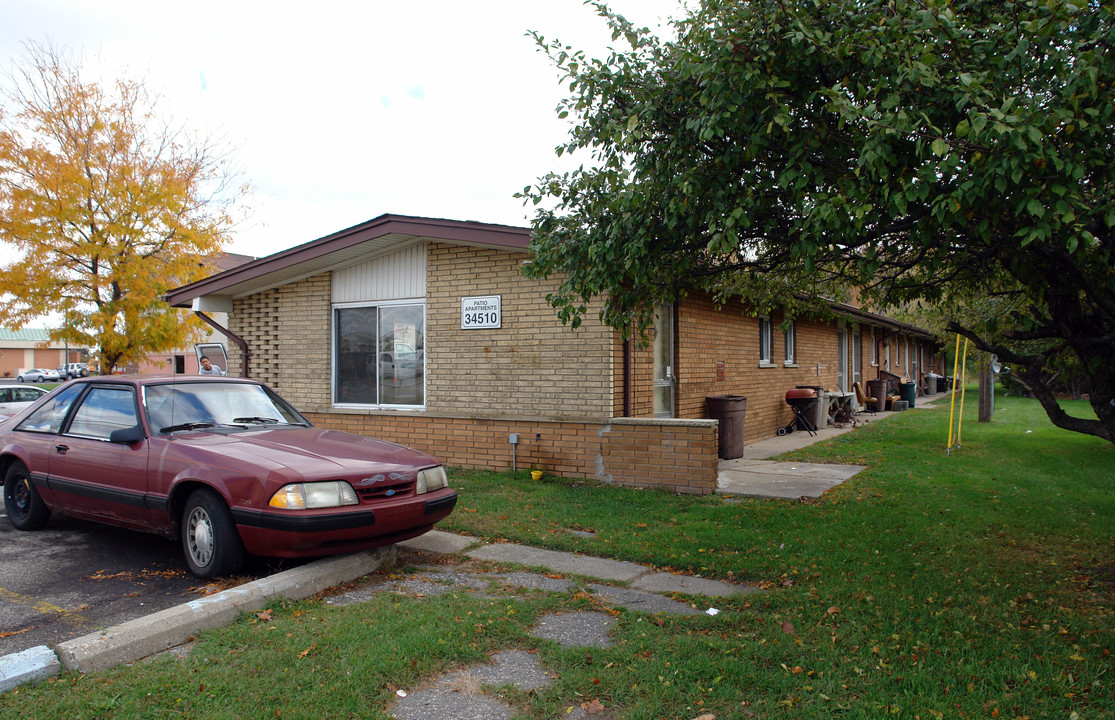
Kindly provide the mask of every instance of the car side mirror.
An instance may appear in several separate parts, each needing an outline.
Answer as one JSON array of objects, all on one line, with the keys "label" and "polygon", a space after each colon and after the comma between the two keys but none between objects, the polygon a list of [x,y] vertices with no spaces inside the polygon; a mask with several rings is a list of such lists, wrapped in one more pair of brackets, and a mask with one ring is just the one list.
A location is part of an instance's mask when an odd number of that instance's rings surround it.
[{"label": "car side mirror", "polygon": [[115,430],[110,433],[109,441],[113,443],[125,444],[130,445],[142,441],[145,437],[143,429],[141,425],[137,425],[132,427]]}]

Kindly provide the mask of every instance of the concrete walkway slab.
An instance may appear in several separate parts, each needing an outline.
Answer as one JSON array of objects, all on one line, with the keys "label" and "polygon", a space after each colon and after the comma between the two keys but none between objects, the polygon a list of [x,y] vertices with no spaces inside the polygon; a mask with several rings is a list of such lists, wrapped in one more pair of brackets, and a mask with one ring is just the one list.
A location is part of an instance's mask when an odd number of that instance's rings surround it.
[{"label": "concrete walkway slab", "polygon": [[398,543],[401,546],[416,550],[441,554],[455,554],[460,553],[473,544],[477,542],[476,538],[467,535],[450,533],[437,530],[432,530],[420,536]]},{"label": "concrete walkway slab", "polygon": [[712,597],[729,597],[733,595],[752,593],[760,589],[756,586],[746,586],[728,583],[711,579],[665,573],[649,573],[637,579],[631,584],[632,588],[655,593],[679,593]]},{"label": "concrete walkway slab", "polygon": [[546,567],[555,572],[588,576],[608,580],[626,582],[633,580],[646,572],[646,567],[634,563],[595,557],[576,555],[569,553],[531,547],[510,543],[495,543],[467,552],[466,555],[474,559],[521,564],[530,567]]},{"label": "concrete walkway slab", "polygon": [[865,466],[783,462],[777,462],[743,458],[720,462],[719,494],[764,498],[796,499],[801,497],[818,498],[826,491],[850,479],[866,468]]}]

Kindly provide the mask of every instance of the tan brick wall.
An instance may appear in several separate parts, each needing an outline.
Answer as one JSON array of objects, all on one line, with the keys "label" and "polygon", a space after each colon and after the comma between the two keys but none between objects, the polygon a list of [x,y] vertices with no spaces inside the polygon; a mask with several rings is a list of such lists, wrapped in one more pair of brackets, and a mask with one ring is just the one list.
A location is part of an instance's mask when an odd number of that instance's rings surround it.
[{"label": "tan brick wall", "polygon": [[[634,419],[618,418],[605,422],[531,421],[430,416],[426,414],[363,414],[332,412],[306,414],[315,425],[397,442],[430,453],[449,465],[504,471],[514,466],[519,470],[536,469],[562,476],[591,478],[613,484],[691,494],[711,494],[717,487],[717,427],[712,421]],[[518,434],[520,442],[513,448],[508,439],[512,433]]]},{"label": "tan brick wall", "polygon": [[[249,371],[251,376],[268,384],[303,411],[321,411],[329,408],[331,320],[330,275],[324,274],[234,301],[234,312],[229,318],[229,329],[246,341],[250,352]],[[241,366],[240,350],[235,344],[229,344],[229,365],[234,375]]]},{"label": "tan brick wall", "polygon": [[278,288],[279,311],[278,330],[282,362],[273,371],[285,397],[301,409],[314,412],[329,409],[331,402],[330,394],[332,322],[330,275],[324,274]]},{"label": "tan brick wall", "polygon": [[[510,414],[548,418],[608,418],[614,414],[613,379],[615,371],[614,333],[601,325],[591,311],[580,329],[573,331],[562,324],[545,300],[547,287],[523,277],[519,270],[525,254],[445,244],[429,244],[427,259],[427,410],[431,413],[505,417]],[[461,330],[460,303],[464,296],[502,295],[502,328],[491,330]]]}]

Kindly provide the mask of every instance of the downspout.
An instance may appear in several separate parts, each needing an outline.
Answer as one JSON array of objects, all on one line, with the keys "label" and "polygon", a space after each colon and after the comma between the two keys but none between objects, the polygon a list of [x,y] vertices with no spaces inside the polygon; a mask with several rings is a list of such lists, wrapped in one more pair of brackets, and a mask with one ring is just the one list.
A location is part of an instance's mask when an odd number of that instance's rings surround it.
[{"label": "downspout", "polygon": [[194,314],[213,328],[222,334],[239,347],[241,353],[242,367],[240,376],[244,378],[249,378],[249,368],[250,354],[247,343],[242,339],[200,311],[195,310]]},{"label": "downspout", "polygon": [[632,417],[632,343],[630,338],[623,340],[623,417]]}]

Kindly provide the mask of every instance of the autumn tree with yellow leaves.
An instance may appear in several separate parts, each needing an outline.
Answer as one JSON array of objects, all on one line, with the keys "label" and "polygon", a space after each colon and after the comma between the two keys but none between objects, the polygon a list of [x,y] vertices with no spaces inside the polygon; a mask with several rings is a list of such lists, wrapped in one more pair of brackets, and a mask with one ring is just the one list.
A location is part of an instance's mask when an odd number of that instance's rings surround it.
[{"label": "autumn tree with yellow leaves", "polygon": [[0,240],[13,258],[0,264],[0,325],[17,329],[41,315],[55,314],[65,319],[60,328],[51,331],[51,340],[98,348],[100,367],[105,372],[151,353],[182,347],[202,336],[199,320],[165,304],[165,291],[210,274],[209,259],[222,248],[232,223],[231,213],[243,194],[223,157],[210,142],[160,120],[155,113],[156,100],[140,83],[119,79],[111,87],[82,81],[79,63],[57,49],[29,44],[23,61],[6,80],[0,112]]}]

